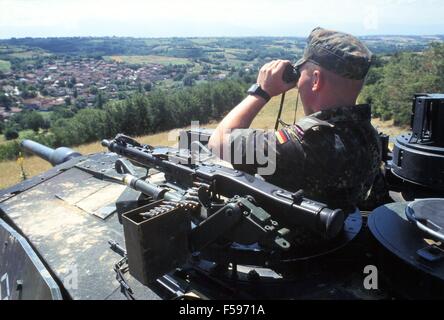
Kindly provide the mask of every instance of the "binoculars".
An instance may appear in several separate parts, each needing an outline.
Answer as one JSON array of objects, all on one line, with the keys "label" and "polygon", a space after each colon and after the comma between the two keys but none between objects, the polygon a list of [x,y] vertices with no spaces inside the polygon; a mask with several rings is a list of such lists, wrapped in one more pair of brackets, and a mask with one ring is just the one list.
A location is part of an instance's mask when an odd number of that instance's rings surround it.
[{"label": "binoculars", "polygon": [[299,79],[301,75],[299,69],[299,67],[294,67],[296,66],[289,64],[285,69],[283,75],[283,80],[288,83],[297,82],[298,82]]}]

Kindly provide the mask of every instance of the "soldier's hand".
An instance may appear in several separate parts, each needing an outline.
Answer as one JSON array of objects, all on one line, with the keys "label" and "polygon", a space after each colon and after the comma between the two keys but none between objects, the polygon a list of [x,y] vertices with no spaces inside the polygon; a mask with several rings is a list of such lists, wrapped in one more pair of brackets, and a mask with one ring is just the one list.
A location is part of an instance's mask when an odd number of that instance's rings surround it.
[{"label": "soldier's hand", "polygon": [[286,83],[283,79],[283,74],[285,69],[287,65],[291,64],[291,62],[287,60],[276,60],[271,62],[264,65],[259,72],[257,82],[261,87],[265,91],[272,97],[276,96],[285,92],[295,87],[297,83]]}]

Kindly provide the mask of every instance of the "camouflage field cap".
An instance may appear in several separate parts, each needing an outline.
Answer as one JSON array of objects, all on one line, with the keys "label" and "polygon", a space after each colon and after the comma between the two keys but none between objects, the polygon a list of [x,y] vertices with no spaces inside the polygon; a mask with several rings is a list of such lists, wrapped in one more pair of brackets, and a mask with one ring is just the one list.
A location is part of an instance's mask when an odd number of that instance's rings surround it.
[{"label": "camouflage field cap", "polygon": [[318,27],[312,31],[308,39],[307,47],[305,49],[303,57],[296,64],[297,67],[308,61],[317,64],[338,75],[349,79],[360,80],[364,79],[370,67],[372,54],[368,48],[359,40],[355,37],[349,34],[325,29]]}]

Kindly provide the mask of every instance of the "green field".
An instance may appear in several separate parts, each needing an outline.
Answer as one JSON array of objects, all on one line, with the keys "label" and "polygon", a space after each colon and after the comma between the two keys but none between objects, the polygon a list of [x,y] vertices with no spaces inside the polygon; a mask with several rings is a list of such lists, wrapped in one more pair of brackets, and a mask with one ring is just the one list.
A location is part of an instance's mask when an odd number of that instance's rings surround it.
[{"label": "green field", "polygon": [[0,72],[1,72],[5,73],[10,72],[11,68],[11,63],[8,61],[0,60]]},{"label": "green field", "polygon": [[0,54],[9,54],[22,52],[26,52],[27,50],[28,49],[19,46],[7,45],[1,45],[0,48]]},{"label": "green field", "polygon": [[144,56],[136,55],[134,56],[130,55],[126,56],[122,55],[120,56],[104,56],[104,60],[109,60],[126,63],[133,64],[153,64],[170,65],[168,64],[177,65],[181,65],[190,63],[191,61],[185,58],[180,58],[163,56],[151,55],[142,55]]},{"label": "green field", "polygon": [[6,56],[9,58],[28,59],[33,59],[41,57],[48,57],[52,55],[49,53],[38,50],[28,50],[30,51],[17,52],[11,53]]},{"label": "green field", "polygon": [[9,69],[11,65],[9,61],[5,60],[17,59],[26,60],[32,60],[37,58],[48,57],[53,55],[40,48],[30,48],[19,46],[7,45],[9,46],[0,46],[0,72],[5,68]]}]

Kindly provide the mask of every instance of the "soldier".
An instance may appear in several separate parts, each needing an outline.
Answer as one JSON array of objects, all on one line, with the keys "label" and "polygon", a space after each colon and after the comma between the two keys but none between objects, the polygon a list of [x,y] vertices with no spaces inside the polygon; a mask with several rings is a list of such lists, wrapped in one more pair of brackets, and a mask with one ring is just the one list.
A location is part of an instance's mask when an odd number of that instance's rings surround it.
[{"label": "soldier", "polygon": [[[344,209],[347,214],[354,211],[358,202],[365,200],[378,173],[381,162],[381,148],[378,134],[371,124],[371,109],[369,105],[356,105],[357,98],[362,88],[371,63],[371,53],[365,45],[352,35],[316,27],[311,33],[303,57],[294,66],[300,73],[299,81],[292,83],[283,82],[283,72],[290,62],[281,60],[273,61],[262,67],[257,78],[257,84],[250,88],[248,97],[231,111],[218,126],[209,141],[209,147],[223,158],[224,145],[232,148],[230,158],[235,168],[254,174],[261,165],[254,161],[247,163],[247,143],[253,143],[255,148],[263,148],[266,156],[275,151],[275,174],[262,177],[268,181],[291,191],[303,189],[307,197],[327,204],[331,207]],[[271,98],[291,89],[297,85],[306,116],[294,125],[288,126],[274,133],[257,130],[248,129],[255,117]],[[243,163],[233,163],[233,155],[242,155]],[[259,135],[265,142],[258,146],[257,141]]]}]

